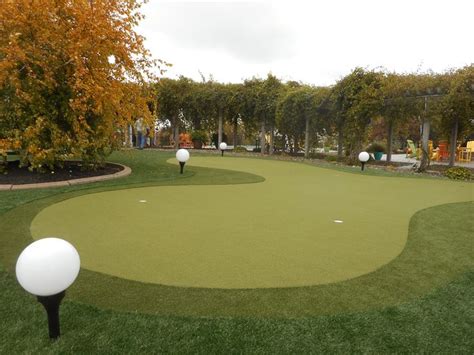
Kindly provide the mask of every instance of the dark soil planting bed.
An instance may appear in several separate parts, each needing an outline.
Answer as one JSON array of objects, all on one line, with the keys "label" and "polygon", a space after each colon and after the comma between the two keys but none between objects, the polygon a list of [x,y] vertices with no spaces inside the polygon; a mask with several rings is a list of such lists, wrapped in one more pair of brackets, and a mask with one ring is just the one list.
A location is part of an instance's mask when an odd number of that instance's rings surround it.
[{"label": "dark soil planting bed", "polygon": [[108,175],[116,173],[124,169],[121,165],[106,163],[103,167],[99,167],[94,170],[88,168],[79,162],[65,162],[63,168],[57,167],[53,171],[41,172],[32,172],[28,170],[28,168],[19,166],[19,161],[8,162],[7,170],[4,174],[0,174],[0,184],[27,184],[52,182],[91,177],[103,175]]}]

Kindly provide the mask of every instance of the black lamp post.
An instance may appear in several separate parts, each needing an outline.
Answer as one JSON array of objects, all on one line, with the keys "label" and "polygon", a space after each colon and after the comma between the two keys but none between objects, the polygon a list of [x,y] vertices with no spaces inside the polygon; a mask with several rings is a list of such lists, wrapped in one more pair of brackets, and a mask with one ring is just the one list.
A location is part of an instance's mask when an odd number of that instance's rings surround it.
[{"label": "black lamp post", "polygon": [[184,167],[185,163],[189,160],[190,155],[187,149],[179,149],[176,153],[176,158],[179,162],[180,166],[180,174],[183,174]]},{"label": "black lamp post", "polygon": [[361,171],[364,171],[364,167],[366,162],[369,160],[370,156],[367,152],[364,151],[360,153],[358,157],[360,162],[361,162]]},{"label": "black lamp post", "polygon": [[28,292],[37,296],[37,300],[43,305],[46,311],[48,320],[49,335],[50,339],[55,340],[60,337],[59,307],[62,300],[65,296],[65,290],[74,282],[78,275],[80,268],[80,258],[76,249],[68,242],[62,239],[56,238],[45,238],[34,242],[24,249],[17,260],[16,267],[16,273],[17,279],[21,286]]},{"label": "black lamp post", "polygon": [[227,148],[227,144],[225,142],[221,142],[219,146],[219,147],[221,151],[221,156],[224,156],[224,152]]}]

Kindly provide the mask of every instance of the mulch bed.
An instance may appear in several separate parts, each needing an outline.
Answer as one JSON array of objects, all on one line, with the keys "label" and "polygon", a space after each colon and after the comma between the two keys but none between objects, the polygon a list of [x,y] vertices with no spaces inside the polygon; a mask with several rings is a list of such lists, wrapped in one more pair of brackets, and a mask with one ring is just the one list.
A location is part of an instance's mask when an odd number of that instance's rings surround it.
[{"label": "mulch bed", "polygon": [[392,167],[409,166],[413,165],[413,163],[407,162],[397,162],[393,161],[389,162],[380,160],[369,160],[366,164],[378,166]]},{"label": "mulch bed", "polygon": [[[443,172],[450,168],[449,166],[445,165],[437,164],[433,164],[433,163],[426,169],[429,171]],[[463,167],[471,171],[471,173],[474,173],[474,168],[468,167]],[[457,167],[457,165],[454,166]]]},{"label": "mulch bed", "polygon": [[[372,160],[368,162],[369,165],[384,168],[397,168],[405,166],[413,166],[413,163],[399,162],[376,161]],[[436,162],[432,162],[427,168],[425,173],[429,175],[433,175],[440,176],[445,174],[446,170],[450,168],[448,165],[436,164]],[[474,168],[468,167],[464,167],[467,169],[474,175]]]},{"label": "mulch bed", "polygon": [[113,174],[123,170],[122,166],[110,163],[106,163],[106,165],[95,170],[86,170],[80,162],[65,162],[63,168],[57,167],[54,171],[42,173],[38,172],[30,172],[26,167],[20,168],[18,161],[8,163],[7,173],[3,174],[0,174],[0,184],[12,184],[16,185],[27,184],[54,182],[68,180]]}]

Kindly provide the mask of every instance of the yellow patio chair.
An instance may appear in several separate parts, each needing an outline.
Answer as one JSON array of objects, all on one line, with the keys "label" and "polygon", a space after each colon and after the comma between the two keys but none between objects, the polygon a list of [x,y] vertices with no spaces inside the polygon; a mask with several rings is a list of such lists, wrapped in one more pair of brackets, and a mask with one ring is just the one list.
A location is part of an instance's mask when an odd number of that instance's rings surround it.
[{"label": "yellow patio chair", "polygon": [[474,150],[474,141],[468,141],[466,147],[467,148],[471,150],[472,153]]},{"label": "yellow patio chair", "polygon": [[408,146],[406,154],[406,157],[411,157],[409,158],[417,157],[417,149],[413,141],[411,140],[407,140],[407,144]]},{"label": "yellow patio chair", "polygon": [[474,150],[474,141],[468,141],[466,147],[461,147],[458,154],[458,158],[459,162],[470,162],[472,158],[472,153]]}]

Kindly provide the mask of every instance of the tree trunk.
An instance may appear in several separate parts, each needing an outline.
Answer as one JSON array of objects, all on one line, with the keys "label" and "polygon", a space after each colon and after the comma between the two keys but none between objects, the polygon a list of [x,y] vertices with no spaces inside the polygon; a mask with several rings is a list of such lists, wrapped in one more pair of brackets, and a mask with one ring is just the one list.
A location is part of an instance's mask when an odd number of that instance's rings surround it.
[{"label": "tree trunk", "polygon": [[357,141],[350,144],[349,148],[350,153],[348,162],[351,164],[356,165],[360,163],[358,158],[359,154],[362,150],[362,143],[361,141]]},{"label": "tree trunk", "polygon": [[305,148],[304,157],[307,159],[309,156],[309,129],[310,125],[309,118],[306,118],[305,127]]},{"label": "tree trunk", "polygon": [[237,138],[238,140],[238,119],[236,118],[233,123],[233,145],[235,149],[238,145]]},{"label": "tree trunk", "polygon": [[273,155],[274,151],[274,125],[271,126],[270,135],[270,139],[269,154],[272,155]]},{"label": "tree trunk", "polygon": [[201,130],[201,120],[199,119],[195,119],[194,121],[193,119],[194,125],[194,129],[197,130]]},{"label": "tree trunk", "polygon": [[425,104],[424,111],[423,123],[422,142],[422,155],[420,165],[418,169],[418,172],[423,172],[426,170],[430,163],[430,158],[428,154],[429,146],[428,148],[428,143],[430,132],[430,122],[428,116],[427,118],[428,101],[426,95],[424,98],[424,106]]},{"label": "tree trunk", "polygon": [[175,149],[179,149],[179,120],[176,116],[173,121],[173,130],[174,147]]},{"label": "tree trunk", "polygon": [[262,120],[261,125],[260,139],[261,151],[261,155],[264,155],[265,153],[265,122],[266,121]]},{"label": "tree trunk", "polygon": [[131,148],[133,147],[133,132],[132,125],[128,125],[128,133],[127,146]]},{"label": "tree trunk", "polygon": [[393,121],[389,121],[388,128],[387,147],[387,159],[386,157],[387,162],[389,162],[391,161],[392,153],[392,146],[393,136],[394,126]]},{"label": "tree trunk", "polygon": [[343,154],[343,136],[342,127],[339,127],[338,134],[338,151],[337,153],[339,158],[342,158]]},{"label": "tree trunk", "polygon": [[423,122],[422,143],[422,155],[421,159],[420,166],[418,169],[419,172],[424,172],[429,165],[430,163],[430,158],[428,154],[428,143],[430,131],[430,123],[429,118],[425,117]]},{"label": "tree trunk", "polygon": [[456,151],[457,145],[457,141],[459,122],[457,118],[456,119],[452,128],[450,144],[450,152],[449,163],[449,167],[453,167],[455,163]]},{"label": "tree trunk", "polygon": [[223,117],[222,110],[219,111],[218,120],[218,144],[217,148],[218,150],[221,142],[222,142],[223,132]]}]

